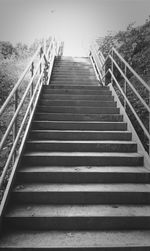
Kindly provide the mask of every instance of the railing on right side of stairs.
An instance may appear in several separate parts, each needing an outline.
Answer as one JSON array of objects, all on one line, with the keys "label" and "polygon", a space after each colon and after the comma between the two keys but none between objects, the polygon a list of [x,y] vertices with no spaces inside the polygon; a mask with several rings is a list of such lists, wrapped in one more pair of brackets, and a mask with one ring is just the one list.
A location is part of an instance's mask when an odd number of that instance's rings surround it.
[{"label": "railing on right side of stairs", "polygon": [[28,134],[28,133],[37,103],[41,90],[42,86],[49,83],[54,62],[55,56],[59,56],[62,55],[63,45],[62,43],[58,44],[55,39],[51,39],[50,44],[43,43],[43,45],[40,45],[29,63],[7,98],[4,103],[0,109],[1,130],[2,130],[0,142],[0,166],[1,170],[0,185],[0,200],[2,200],[0,208],[0,218],[3,210],[7,199],[10,188],[12,185],[17,166],[20,160],[21,155],[24,147],[25,140]]},{"label": "railing on right side of stairs", "polygon": [[147,166],[150,166],[150,113],[150,87],[135,71],[120,54],[115,48],[111,49],[106,58],[104,57],[102,52],[100,51],[97,43],[93,43],[93,44],[90,48],[90,56],[91,60],[96,72],[97,77],[101,84],[101,85],[105,86],[109,85],[112,91],[119,106],[126,117],[129,126],[132,130],[134,134],[134,138],[138,141],[139,145],[139,150],[144,154],[146,161]]}]

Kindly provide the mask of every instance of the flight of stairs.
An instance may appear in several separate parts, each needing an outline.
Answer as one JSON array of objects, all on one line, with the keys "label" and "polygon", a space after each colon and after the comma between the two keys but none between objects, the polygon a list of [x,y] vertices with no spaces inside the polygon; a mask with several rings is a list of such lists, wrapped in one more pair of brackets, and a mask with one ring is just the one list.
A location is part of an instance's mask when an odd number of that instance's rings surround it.
[{"label": "flight of stairs", "polygon": [[40,97],[21,163],[18,169],[16,180],[6,212],[3,218],[2,236],[0,238],[0,250],[54,250],[67,251],[124,250],[136,250],[141,251],[150,250],[150,173],[143,165],[143,157],[137,151],[137,143],[132,141],[132,134],[127,129],[127,125],[120,112],[108,87],[100,87],[88,58],[66,58],[55,60],[53,72],[50,85],[44,86]]}]

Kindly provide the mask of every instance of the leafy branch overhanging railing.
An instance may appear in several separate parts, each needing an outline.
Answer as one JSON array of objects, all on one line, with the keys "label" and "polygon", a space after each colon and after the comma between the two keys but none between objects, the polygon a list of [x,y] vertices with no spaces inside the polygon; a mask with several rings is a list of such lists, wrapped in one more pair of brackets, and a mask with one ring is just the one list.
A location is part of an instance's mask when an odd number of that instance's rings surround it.
[{"label": "leafy branch overhanging railing", "polygon": [[134,127],[147,153],[150,153],[150,106],[149,108],[150,102],[150,88],[146,82],[140,77],[126,61],[114,47],[111,50],[105,59],[97,44],[97,42],[91,46],[90,51],[90,56],[92,61],[100,80],[101,84],[105,86],[111,83],[124,108]]},{"label": "leafy branch overhanging railing", "polygon": [[[0,113],[1,123],[5,118],[5,114],[9,112],[11,113],[11,118],[7,125],[5,132],[4,132],[0,142],[0,148],[1,166],[2,170],[0,180],[0,186],[1,198],[2,200],[2,195],[9,185],[9,181],[13,175],[13,174],[18,163],[22,152],[25,140],[36,106],[40,93],[43,84],[48,84],[50,79],[51,74],[55,56],[59,56],[61,46],[54,40],[56,39],[51,39],[50,43],[47,47],[46,42],[39,46],[35,54],[26,68],[18,81],[14,87],[6,100],[0,109]],[[8,150],[5,152],[6,148]],[[7,198],[3,198],[4,200]],[[3,199],[2,202],[3,205]]]}]

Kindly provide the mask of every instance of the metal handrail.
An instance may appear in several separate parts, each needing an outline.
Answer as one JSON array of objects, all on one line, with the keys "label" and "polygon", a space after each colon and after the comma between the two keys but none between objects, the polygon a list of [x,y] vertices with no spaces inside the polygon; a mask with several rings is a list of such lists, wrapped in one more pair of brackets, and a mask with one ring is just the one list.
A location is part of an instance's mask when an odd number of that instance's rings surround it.
[{"label": "metal handrail", "polygon": [[142,85],[149,91],[150,91],[150,87],[148,85],[136,72],[126,61],[118,52],[114,47],[112,50],[114,52],[115,52],[120,59],[133,74],[139,81],[139,83],[140,81]]},{"label": "metal handrail", "polygon": [[40,51],[41,47],[42,46],[39,46],[36,52],[33,57],[30,61],[26,68],[17,82],[12,90],[4,103],[0,109],[0,117],[4,111],[5,110],[7,106],[10,101],[11,97],[12,98],[16,91],[19,87],[21,84],[27,73],[30,69],[32,64]]},{"label": "metal handrail", "polygon": [[[6,142],[9,138],[11,130],[13,134],[13,140],[9,154],[7,159],[4,165],[0,179],[0,189],[1,189],[5,180],[6,175],[10,165],[12,165],[11,171],[13,170],[13,166],[15,166],[15,161],[19,160],[18,159],[18,153],[19,155],[22,149],[18,148],[18,152],[16,154],[16,148],[22,135],[21,135],[25,130],[23,131],[24,127],[27,128],[28,124],[25,123],[30,121],[26,120],[30,117],[35,105],[34,103],[38,95],[39,90],[41,90],[43,84],[48,84],[49,79],[51,74],[51,70],[53,66],[55,55],[56,57],[58,52],[59,48],[54,38],[52,39],[49,46],[47,52],[43,50],[45,46],[39,46],[36,52],[14,87],[10,93],[8,97],[2,106],[0,110],[0,118],[8,107],[10,107],[10,103],[13,97],[17,99],[17,94],[24,82],[24,80],[29,71],[31,71],[31,78],[28,83],[22,95],[21,99],[18,105],[18,100],[15,100],[15,110],[10,121],[6,130],[1,140],[0,145],[0,152],[3,151],[3,147]],[[18,131],[14,129],[18,122],[17,117],[25,101],[28,96],[29,93],[30,96],[23,119],[18,127]],[[33,87],[33,82],[36,76],[38,77],[34,86]],[[35,68],[33,67],[36,59],[37,63]],[[37,62],[38,55],[40,57]]]},{"label": "metal handrail", "polygon": [[[103,52],[100,52],[97,46],[92,46],[90,52],[90,53],[95,63],[96,67],[98,67],[97,71],[102,73],[104,74],[100,75],[101,81],[103,85],[107,85],[106,81],[106,77],[109,73],[112,81],[110,81],[113,85],[113,81],[115,82],[123,97],[125,102],[124,108],[126,108],[126,103],[129,106],[132,112],[137,120],[143,131],[150,143],[150,133],[142,121],[129,100],[127,96],[126,89],[127,83],[131,89],[143,106],[144,106],[150,117],[150,108],[149,106],[141,96],[136,89],[132,84],[129,78],[126,73],[127,73],[127,69],[132,73],[132,77],[133,76],[138,80],[142,87],[146,88],[146,92],[147,90],[149,94],[149,100],[150,98],[150,88],[148,85],[126,61],[119,53],[114,47],[111,49],[104,61],[102,67],[101,65],[101,61],[102,63],[104,57],[102,53]],[[119,79],[118,81],[116,76],[115,78],[114,69],[114,65],[118,71],[121,75],[125,82],[124,81],[125,86],[124,91],[122,88],[119,83]],[[117,58],[113,56],[117,56],[119,58],[120,62],[124,64],[125,70],[125,74],[119,65],[116,59]],[[109,63],[106,69],[106,66],[106,65],[109,59]],[[97,60],[98,61],[100,62],[98,64]]]}]

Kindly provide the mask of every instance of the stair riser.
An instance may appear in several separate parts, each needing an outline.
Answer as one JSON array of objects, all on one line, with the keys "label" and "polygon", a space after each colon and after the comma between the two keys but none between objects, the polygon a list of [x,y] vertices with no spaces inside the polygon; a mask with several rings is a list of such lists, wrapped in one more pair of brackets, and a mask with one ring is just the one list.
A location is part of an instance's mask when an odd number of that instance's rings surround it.
[{"label": "stair riser", "polygon": [[51,156],[43,155],[45,156],[40,155],[36,156],[28,156],[24,155],[23,160],[23,164],[27,166],[30,165],[37,166],[41,165],[52,166],[142,166],[143,164],[143,157],[124,157],[117,155],[119,156],[106,156],[108,157],[102,156],[76,156]]},{"label": "stair riser", "polygon": [[77,80],[79,81],[75,80],[64,80],[66,81],[60,80],[52,80],[51,83],[52,84],[58,85],[56,84],[60,85],[60,84],[64,85],[68,84],[73,85],[88,85],[86,86],[90,85],[88,86],[95,85],[93,86],[97,85],[98,87],[99,83],[99,82],[94,80],[82,81],[84,80],[81,81]]},{"label": "stair riser", "polygon": [[104,108],[90,107],[83,107],[77,106],[79,107],[61,106],[38,106],[36,111],[40,113],[40,112],[47,113],[66,113],[87,114],[119,114],[119,108],[110,108],[102,107]]},{"label": "stair riser", "polygon": [[54,66],[54,70],[61,70],[62,68],[66,71],[69,69],[73,69],[73,71],[78,70],[82,71],[86,70],[90,71],[94,71],[92,65],[88,64],[90,65],[76,64],[71,64],[70,62],[66,63],[65,61],[64,63],[60,62],[62,63],[58,62],[60,63],[55,62]]},{"label": "stair riser", "polygon": [[73,89],[78,90],[99,90],[97,91],[102,90],[109,90],[109,87],[107,86],[93,85],[89,86],[82,84],[84,85],[66,85],[68,84],[62,85],[63,84],[59,85],[54,85],[50,83],[49,85],[44,85],[42,88],[42,90],[47,90],[56,89],[56,90],[60,89],[75,90]]},{"label": "stair riser", "polygon": [[106,107],[110,107],[114,108],[116,107],[116,103],[115,102],[103,101],[102,102],[98,101],[97,102],[91,101],[83,101],[79,100],[81,101],[74,100],[76,101],[66,100],[63,101],[59,100],[53,101],[49,100],[41,99],[39,101],[39,105],[46,106],[66,106],[70,107],[72,106],[93,107],[101,107],[99,108]]},{"label": "stair riser", "polygon": [[114,100],[113,96],[107,95],[70,95],[64,94],[66,95],[56,94],[41,94],[41,99],[47,99],[52,101],[53,100],[68,100],[66,101],[71,100],[69,101],[76,100],[81,100],[85,101],[83,100],[92,101],[114,101]]},{"label": "stair riser", "polygon": [[51,132],[48,131],[44,132],[40,131],[36,132],[32,131],[29,138],[31,139],[42,140],[115,140],[115,141],[119,140],[123,140],[127,141],[131,140],[132,136],[131,133],[125,133],[117,132],[118,133],[111,132],[113,133],[107,132],[99,132],[95,133],[91,132],[75,132],[74,131],[70,132],[60,132],[62,131],[54,132],[53,131]]},{"label": "stair riser", "polygon": [[[142,245],[138,246],[135,243],[134,247],[133,245],[129,246],[129,245],[125,247],[114,247],[110,246],[96,247],[76,247],[72,246],[66,247],[55,247],[55,244],[54,247],[44,246],[46,247],[39,247],[39,244],[38,247],[32,247],[32,244],[31,247],[26,247],[22,246],[17,247],[17,248],[12,245],[11,247],[6,247],[6,245],[4,245],[4,248],[1,244],[1,251],[34,251],[32,250],[41,251],[148,251],[150,250],[150,246],[146,246]],[[85,244],[84,246],[86,246]]]},{"label": "stair riser", "polygon": [[56,74],[54,74],[54,76],[53,74],[51,78],[52,82],[54,80],[58,81],[56,80],[60,81],[63,80],[61,81],[71,80],[72,82],[72,78],[75,82],[75,80],[78,81],[97,81],[96,76],[91,76],[91,73],[89,77],[89,74],[82,75],[78,74],[71,74],[66,76],[64,75],[60,75],[60,76]]},{"label": "stair riser", "polygon": [[42,92],[44,94],[60,94],[67,95],[65,94],[69,95],[67,94],[76,95],[111,95],[111,92],[108,90],[86,90],[82,89],[84,90],[80,89],[79,90],[71,89],[43,89]]},{"label": "stair riser", "polygon": [[81,204],[85,205],[88,204],[95,204],[93,205],[100,204],[124,204],[135,205],[150,204],[150,193],[138,192],[112,192],[81,192],[83,191],[77,192],[72,192],[74,191],[68,192],[59,191],[49,192],[44,192],[40,191],[36,192],[18,192],[18,191],[12,193],[12,198],[14,202],[19,203],[31,203],[42,204],[40,203],[47,204],[70,204],[68,205]]},{"label": "stair riser", "polygon": [[92,71],[88,72],[83,72],[77,73],[79,72],[75,73],[77,72],[70,72],[67,74],[62,72],[58,73],[60,72],[53,72],[52,77],[52,79],[58,78],[63,79],[68,79],[68,78],[70,79],[75,78],[88,79],[92,79],[97,80],[96,76],[94,72],[95,71]]},{"label": "stair riser", "polygon": [[137,152],[137,145],[133,143],[134,144],[121,144],[109,143],[111,144],[103,143],[60,143],[50,143],[46,142],[42,143],[39,142],[35,143],[27,143],[26,145],[26,149],[28,149],[28,151],[41,151],[60,152],[121,152],[132,153]]},{"label": "stair riser", "polygon": [[117,183],[119,179],[120,184],[121,183],[136,183],[145,184],[150,182],[150,176],[149,174],[141,173],[110,173],[112,172],[106,173],[92,172],[86,173],[76,172],[78,173],[60,172],[18,172],[17,174],[17,178],[19,182],[28,183],[32,182],[34,183],[38,182],[47,183],[64,183],[73,184],[100,183],[108,184],[111,183]]},{"label": "stair riser", "polygon": [[4,220],[5,226],[8,230],[10,228],[32,230],[75,230],[109,230],[135,230],[150,229],[150,217],[116,217],[94,217],[89,217],[52,217],[29,217],[5,218]]},{"label": "stair riser", "polygon": [[[89,73],[93,73],[94,76],[95,72],[93,68],[94,67],[87,66],[83,67],[79,67],[77,64],[77,66],[73,66],[68,64],[69,65],[55,65],[54,69],[53,67],[52,75],[56,72],[60,73],[62,71],[58,70],[63,66],[65,72],[67,71],[65,67],[64,66],[67,66],[67,68],[72,68],[73,70],[73,72],[75,72],[77,68],[77,70],[84,73],[86,71],[91,72]],[[68,72],[68,76],[70,73],[71,72]]]},{"label": "stair riser", "polygon": [[81,77],[82,79],[87,78],[90,76],[91,77],[95,79],[93,80],[98,82],[97,83],[99,82],[94,74],[96,73],[92,70],[84,69],[85,70],[75,69],[75,70],[71,68],[70,67],[67,71],[65,68],[60,68],[60,70],[58,69],[53,70],[52,77],[52,78],[55,77],[61,77],[65,79],[66,75],[68,77],[66,78],[71,78],[71,76],[73,80],[74,77]]},{"label": "stair riser", "polygon": [[50,121],[101,121],[106,122],[104,121],[115,122],[119,122],[123,121],[123,116],[118,114],[109,114],[111,115],[103,114],[78,114],[56,113],[36,113],[35,116],[35,120]]},{"label": "stair riser", "polygon": [[122,122],[114,123],[92,123],[80,122],[82,123],[66,122],[60,123],[49,121],[50,122],[46,121],[45,120],[44,124],[42,120],[41,122],[33,122],[32,125],[32,129],[36,129],[55,130],[88,130],[105,131],[116,131],[123,130],[123,131],[127,130],[127,124]]}]

